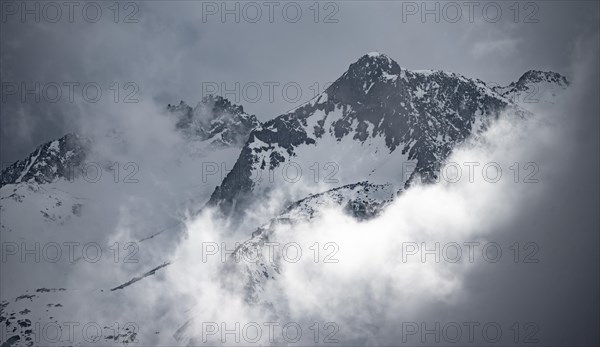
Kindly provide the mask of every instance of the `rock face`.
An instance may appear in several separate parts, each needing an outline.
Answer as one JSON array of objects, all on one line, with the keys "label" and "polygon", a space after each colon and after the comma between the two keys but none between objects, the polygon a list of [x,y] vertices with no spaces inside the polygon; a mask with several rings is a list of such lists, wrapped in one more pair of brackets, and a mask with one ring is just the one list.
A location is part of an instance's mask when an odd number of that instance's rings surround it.
[{"label": "rock face", "polygon": [[418,177],[426,181],[434,179],[438,173],[436,168],[446,159],[454,147],[471,135],[481,131],[507,107],[522,115],[527,113],[498,92],[487,86],[484,82],[441,71],[412,71],[401,68],[397,63],[383,54],[371,53],[360,58],[324,92],[306,104],[263,124],[252,132],[231,172],[211,196],[209,205],[218,206],[226,213],[239,213],[260,194],[273,188],[274,184],[264,178],[276,170],[286,170],[286,164],[299,165],[305,174],[315,161],[323,168],[328,164],[335,163],[337,181],[329,182],[331,187],[358,182],[366,179],[374,183],[392,183],[401,188]]}]

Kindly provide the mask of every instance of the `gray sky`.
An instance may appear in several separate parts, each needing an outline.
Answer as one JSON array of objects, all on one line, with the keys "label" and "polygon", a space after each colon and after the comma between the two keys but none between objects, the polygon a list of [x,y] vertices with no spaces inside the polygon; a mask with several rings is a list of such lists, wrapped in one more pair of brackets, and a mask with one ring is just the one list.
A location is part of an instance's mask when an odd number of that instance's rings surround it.
[{"label": "gray sky", "polygon": [[[244,2],[146,1],[121,4],[117,13],[112,2],[97,1],[90,5],[78,3],[69,19],[69,8],[60,4],[61,16],[55,20],[57,10],[41,2],[29,2],[30,9],[40,6],[38,23],[34,15],[23,13],[21,3],[4,2],[2,10],[1,51],[3,94],[1,128],[1,162],[9,162],[22,158],[43,142],[77,129],[84,117],[91,117],[101,107],[82,98],[85,83],[95,83],[86,90],[92,99],[95,95],[94,85],[103,91],[102,101],[114,98],[115,89],[121,91],[117,98],[121,104],[129,93],[143,101],[154,100],[160,105],[182,101],[194,104],[210,89],[241,104],[261,120],[270,119],[309,99],[342,74],[350,64],[366,53],[373,51],[384,52],[404,67],[411,69],[437,69],[451,71],[501,84],[515,80],[527,69],[553,70],[568,75],[569,55],[578,37],[589,35],[598,30],[598,3],[591,1],[543,1],[515,6],[513,2],[480,2],[471,9],[463,3],[429,2],[429,10],[439,6],[439,24],[433,13],[421,18],[420,2],[384,1],[356,1],[320,2],[318,14],[313,2],[277,3],[270,17],[268,5],[257,1],[263,15],[253,24],[257,8]],[[239,5],[239,24],[230,13],[222,23],[220,5],[232,9]],[[19,98],[25,88],[34,89],[37,81],[41,102],[36,102],[34,94],[25,95],[25,103]],[[62,94],[57,102],[51,102],[56,92],[53,82],[63,86]],[[74,103],[68,97],[70,82],[80,83],[73,87]],[[103,11],[94,24],[97,6]],[[295,16],[299,7],[303,13]]]}]

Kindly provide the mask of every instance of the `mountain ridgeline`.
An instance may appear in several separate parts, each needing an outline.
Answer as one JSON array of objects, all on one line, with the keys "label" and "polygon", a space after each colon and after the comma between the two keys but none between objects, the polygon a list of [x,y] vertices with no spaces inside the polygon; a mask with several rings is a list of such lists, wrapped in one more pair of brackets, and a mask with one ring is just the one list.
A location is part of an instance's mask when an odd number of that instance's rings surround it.
[{"label": "mountain ridgeline", "polygon": [[[414,71],[402,68],[385,54],[370,53],[357,60],[325,91],[300,107],[263,123],[254,116],[246,113],[243,108],[220,96],[205,96],[194,108],[182,101],[177,105],[167,105],[166,116],[175,117],[175,129],[190,143],[202,153],[228,148],[239,150],[239,154],[230,171],[210,195],[207,206],[217,207],[226,214],[243,212],[249,203],[275,188],[277,183],[267,182],[267,176],[293,162],[306,172],[315,163],[322,169],[333,168],[325,185],[325,190],[365,181],[375,184],[393,184],[396,190],[402,190],[416,180],[431,181],[437,179],[438,169],[454,148],[468,137],[485,130],[489,122],[508,109],[522,117],[529,113],[522,97],[535,92],[543,96],[542,101],[553,102],[553,97],[570,84],[566,78],[555,72],[527,71],[519,80],[504,87],[490,86],[480,80],[441,71],[426,70]],[[73,169],[89,159],[94,140],[79,134],[67,134],[62,138],[42,144],[27,157],[5,168],[0,175],[0,186],[22,182],[51,183],[60,179],[73,179]],[[289,203],[323,191],[323,179],[313,186],[308,182],[308,189],[289,197]],[[541,93],[539,88],[546,88],[550,93]]]},{"label": "mountain ridgeline", "polygon": [[53,141],[48,142],[40,146],[26,158],[15,162],[3,170],[0,176],[0,187],[9,184],[14,184],[22,182],[33,182],[41,184],[50,183],[58,179],[64,179],[68,180],[73,178],[73,168],[79,166],[83,163],[87,156],[91,143],[89,139],[77,134],[69,133],[61,138]]},{"label": "mountain ridgeline", "polygon": [[258,126],[260,123],[255,116],[245,113],[242,106],[232,104],[230,101],[220,96],[207,95],[193,108],[182,101],[177,105],[168,105],[167,110],[176,115],[177,119],[176,128],[180,131],[188,138],[200,141],[211,140],[211,144],[218,147],[241,146],[245,143],[251,130]]},{"label": "mountain ridgeline", "polygon": [[[166,116],[175,117],[175,129],[190,143],[200,143],[212,151],[224,148],[239,148],[245,143],[251,130],[257,127],[260,123],[255,116],[245,113],[242,106],[235,105],[225,98],[210,95],[203,98],[196,106],[192,107],[181,101],[179,105],[168,105],[166,109]],[[90,158],[94,143],[92,138],[79,134],[69,133],[61,138],[40,145],[25,159],[14,162],[3,170],[0,176],[0,187],[9,184],[15,184],[23,182],[34,182],[40,184],[51,183],[59,179],[70,180],[77,178],[79,170]],[[128,142],[117,129],[113,129],[101,140],[109,142]]]},{"label": "mountain ridgeline", "polygon": [[[568,83],[564,77],[552,72],[531,71],[501,91],[490,87],[480,80],[441,71],[413,71],[402,68],[394,61],[383,54],[371,53],[360,58],[326,90],[304,105],[264,123],[252,132],[232,170],[210,197],[209,205],[217,206],[226,214],[242,212],[247,205],[270,188],[264,180],[254,178],[267,176],[266,170],[274,170],[290,162],[298,163],[303,169],[315,162],[334,162],[338,165],[340,179],[334,187],[364,181],[380,184],[392,183],[403,189],[417,178],[428,183],[437,177],[439,167],[449,155],[454,147],[471,135],[483,131],[489,123],[507,109],[523,117],[530,112],[508,99],[509,94],[525,88],[531,83],[550,81],[563,88]],[[405,163],[411,163],[413,170],[407,175],[401,175]]]},{"label": "mountain ridgeline", "polygon": [[[570,85],[566,78],[554,72],[528,71],[517,81],[501,87],[452,73],[431,70],[413,71],[405,69],[383,54],[371,53],[354,62],[327,90],[295,109],[263,123],[221,96],[206,96],[195,107],[184,103],[167,106],[164,113],[183,140],[157,170],[150,172],[142,186],[120,185],[108,194],[97,194],[108,187],[102,184],[64,184],[63,180],[79,180],[77,168],[93,160],[108,161],[94,150],[116,143],[118,151],[134,140],[117,129],[93,138],[72,133],[39,146],[25,158],[5,167],[0,176],[0,233],[5,241],[17,243],[27,239],[38,239],[40,230],[50,234],[66,232],[96,241],[96,235],[107,236],[124,212],[137,228],[130,228],[146,249],[157,250],[149,263],[130,271],[127,282],[105,283],[110,292],[134,290],[177,259],[167,259],[155,263],[154,255],[171,253],[161,251],[179,240],[186,216],[168,225],[181,209],[197,210],[203,206],[216,209],[225,215],[234,217],[227,228],[241,224],[250,237],[236,249],[224,267],[239,274],[236,283],[243,286],[246,302],[263,305],[276,314],[283,308],[274,306],[269,285],[285,273],[281,257],[266,259],[266,242],[281,241],[279,231],[302,222],[311,222],[332,208],[338,208],[358,222],[376,218],[413,182],[436,180],[441,166],[455,148],[471,136],[477,136],[505,111],[522,118],[536,111],[535,103],[550,104]],[[26,290],[12,300],[0,300],[0,320],[11,332],[7,344],[32,343],[33,332],[26,327],[46,316],[69,312],[67,304],[76,305],[68,289],[44,285],[34,292]],[[243,219],[245,213],[273,196],[284,207],[261,220]],[[205,181],[204,163],[217,163],[232,170],[223,178],[215,173]],[[190,320],[175,332],[176,341],[192,336]],[[136,333],[124,327],[117,335],[125,344],[134,341]],[[154,194],[153,189],[166,181],[173,183],[162,190],[166,195]],[[253,259],[258,253],[259,261],[233,263],[234,258]],[[53,274],[57,282],[69,275],[61,271]],[[107,293],[101,291],[98,303],[105,303]],[[26,262],[16,260],[10,266],[28,266]],[[112,185],[113,176],[105,182]],[[39,271],[37,266],[26,269]]]}]

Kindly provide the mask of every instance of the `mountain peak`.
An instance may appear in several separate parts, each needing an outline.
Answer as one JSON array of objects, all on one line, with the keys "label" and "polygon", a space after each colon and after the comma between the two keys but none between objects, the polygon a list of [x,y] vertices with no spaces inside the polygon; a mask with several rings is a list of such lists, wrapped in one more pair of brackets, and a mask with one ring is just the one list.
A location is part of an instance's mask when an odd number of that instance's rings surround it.
[{"label": "mountain peak", "polygon": [[213,112],[218,113],[227,112],[231,114],[243,114],[244,112],[243,106],[234,104],[229,100],[219,95],[214,95],[210,94],[203,97],[201,103],[205,105],[209,106],[213,108]]},{"label": "mountain peak", "polygon": [[517,104],[526,109],[541,102],[553,104],[556,97],[569,86],[569,82],[566,77],[558,73],[551,71],[530,70],[521,75],[517,82],[512,82],[506,86],[496,86],[492,88],[493,90],[512,102]]},{"label": "mountain peak", "polygon": [[386,54],[374,51],[374,52],[367,53],[367,54],[362,57],[367,57],[373,59],[377,59],[381,58],[389,60],[391,60]]},{"label": "mountain peak", "polygon": [[8,167],[4,169],[0,175],[0,187],[9,184],[14,184],[22,182],[35,182],[40,184],[53,182],[58,179],[72,179],[74,173],[73,169],[81,165],[84,161],[89,151],[91,143],[90,139],[74,133],[69,133],[58,139],[47,142],[37,147],[27,158],[15,162]]},{"label": "mountain peak", "polygon": [[364,55],[349,66],[348,70],[327,89],[327,94],[339,100],[352,100],[362,102],[374,85],[382,81],[391,81],[396,80],[401,73],[401,68],[396,62],[384,54],[376,52],[372,52]]},{"label": "mountain peak", "polygon": [[243,144],[251,130],[258,126],[260,123],[255,116],[245,113],[242,106],[234,104],[226,98],[216,95],[208,95],[203,97],[194,108],[182,101],[177,106],[168,104],[167,110],[176,115],[177,119],[176,128],[181,131],[190,138],[202,141],[212,139],[220,146],[239,145]]},{"label": "mountain peak", "polygon": [[378,77],[383,73],[392,75],[399,74],[401,70],[400,66],[392,59],[383,53],[375,52],[371,52],[360,57],[355,63],[351,64],[347,72],[356,76],[369,76]]},{"label": "mountain peak", "polygon": [[229,100],[219,95],[207,94],[209,95],[204,96],[200,102],[198,102],[195,108],[192,107],[182,100],[178,105],[172,104],[167,104],[167,110],[173,112],[192,112],[201,108],[209,108],[212,112],[214,116],[219,115],[223,113],[227,113],[233,115],[244,114],[243,106],[234,104]]},{"label": "mountain peak", "polygon": [[551,71],[529,70],[522,75],[516,83],[518,85],[525,85],[529,83],[533,83],[546,82],[553,83],[557,84],[561,86],[568,86],[569,83],[565,76],[555,72]]}]

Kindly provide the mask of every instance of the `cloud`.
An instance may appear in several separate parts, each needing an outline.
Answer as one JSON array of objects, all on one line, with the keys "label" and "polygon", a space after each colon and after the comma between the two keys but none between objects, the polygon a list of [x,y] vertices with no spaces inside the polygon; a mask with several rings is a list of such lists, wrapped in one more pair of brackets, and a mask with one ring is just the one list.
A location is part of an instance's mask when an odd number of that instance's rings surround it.
[{"label": "cloud", "polygon": [[472,53],[475,58],[480,59],[486,56],[498,54],[506,56],[512,56],[517,50],[522,41],[516,38],[502,38],[504,39],[488,40],[484,41],[475,43],[472,49]]},{"label": "cloud", "polygon": [[[492,341],[508,345],[535,341],[550,345],[593,344],[599,336],[591,327],[597,322],[598,280],[594,276],[598,269],[598,219],[594,212],[598,207],[596,170],[598,166],[598,105],[591,97],[598,91],[596,59],[599,53],[593,37],[581,42],[586,51],[577,52],[573,65],[574,83],[561,103],[551,108],[541,104],[534,117],[522,119],[507,114],[491,126],[486,133],[457,149],[447,161],[458,163],[496,163],[503,169],[501,179],[493,184],[486,179],[483,172],[475,170],[472,182],[464,170],[460,182],[412,187],[401,195],[382,215],[374,220],[359,222],[335,209],[326,211],[318,218],[309,222],[279,227],[269,241],[296,242],[305,254],[298,262],[283,262],[280,276],[268,282],[263,299],[273,306],[249,305],[241,299],[244,284],[218,266],[202,262],[202,246],[209,242],[233,244],[222,223],[205,214],[187,225],[187,237],[175,253],[178,260],[167,272],[174,291],[182,293],[196,304],[189,314],[194,320],[188,332],[198,343],[207,338],[212,343],[235,344],[232,337],[222,336],[223,327],[275,321],[281,324],[295,322],[306,330],[316,322],[321,326],[333,322],[334,337],[343,345],[392,345],[400,342],[412,345],[454,345],[454,328],[460,327],[459,343],[478,345]],[[336,244],[335,263],[324,263],[313,259],[314,246],[329,243]],[[444,253],[444,249],[456,250],[457,246],[462,252],[461,260],[453,263],[455,253]],[[313,334],[304,334],[301,343],[311,343]],[[478,242],[471,255],[467,242]],[[427,335],[423,329],[435,329],[439,332]],[[467,329],[470,325],[476,333],[470,338]],[[518,163],[521,171],[515,174],[514,163]],[[439,262],[432,251],[437,245]]]}]

